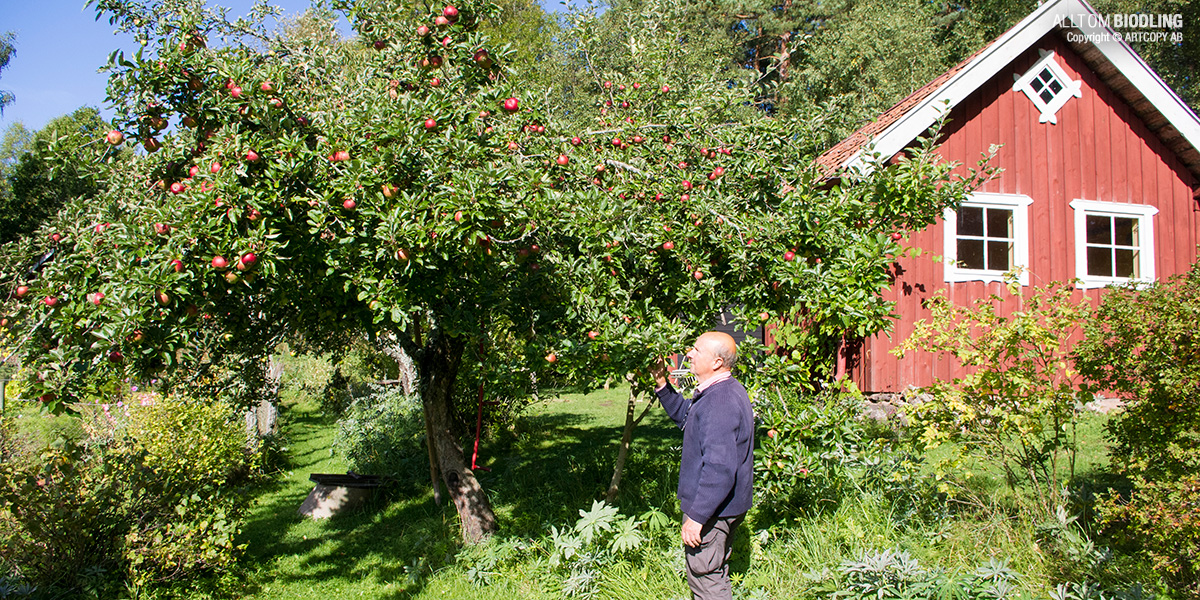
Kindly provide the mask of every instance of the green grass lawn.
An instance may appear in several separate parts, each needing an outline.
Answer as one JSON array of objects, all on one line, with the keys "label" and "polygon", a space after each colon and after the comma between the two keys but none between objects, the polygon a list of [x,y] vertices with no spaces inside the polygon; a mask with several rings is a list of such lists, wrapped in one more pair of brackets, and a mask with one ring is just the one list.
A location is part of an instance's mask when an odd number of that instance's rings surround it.
[{"label": "green grass lawn", "polygon": [[[346,466],[330,453],[335,421],[308,403],[285,405],[288,469],[260,491],[249,510],[240,542],[248,545],[242,562],[246,571],[238,595],[249,598],[313,598],[348,597],[385,598],[549,598],[535,581],[500,582],[483,588],[470,585],[455,562],[460,549],[456,512],[448,505],[436,506],[427,485],[392,499],[380,499],[354,512],[319,521],[301,517],[296,511],[312,487],[308,474],[345,472]],[[512,428],[482,443],[480,464],[492,470],[478,472],[482,484],[489,492],[505,536],[538,537],[551,525],[573,524],[578,509],[603,496],[611,474],[625,413],[626,389],[616,389],[585,394],[567,394],[529,408]],[[626,475],[623,503],[636,507],[672,503],[676,471],[644,472],[649,467],[673,463],[681,434],[660,411],[654,411],[639,426]],[[656,453],[666,453],[671,460],[654,460]]]}]

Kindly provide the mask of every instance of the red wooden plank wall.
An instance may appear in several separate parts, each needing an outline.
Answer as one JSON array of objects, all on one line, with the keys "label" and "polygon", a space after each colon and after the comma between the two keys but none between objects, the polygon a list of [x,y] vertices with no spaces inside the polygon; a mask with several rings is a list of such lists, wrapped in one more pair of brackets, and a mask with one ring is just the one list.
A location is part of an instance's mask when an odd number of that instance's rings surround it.
[{"label": "red wooden plank wall", "polygon": [[[941,151],[945,157],[973,167],[991,143],[1003,144],[992,164],[1005,171],[979,191],[1028,195],[1034,200],[1029,209],[1030,284],[1039,285],[1075,277],[1073,211],[1068,204],[1075,199],[1148,204],[1160,209],[1154,220],[1156,274],[1160,279],[1186,271],[1196,258],[1200,234],[1199,208],[1191,193],[1198,182],[1121,98],[1111,90],[1057,34],[1049,34],[952,111]],[[896,267],[896,283],[887,294],[901,317],[891,335],[867,339],[857,351],[844,352],[840,371],[850,376],[864,391],[899,391],[911,385],[922,386],[961,374],[961,368],[947,357],[910,352],[902,362],[888,352],[912,333],[914,321],[930,316],[921,304],[939,289],[949,288],[948,297],[958,305],[994,293],[1008,295],[1001,284],[977,282],[945,284],[941,264],[934,261],[944,249],[941,222],[910,237],[910,244],[928,251],[922,257],[902,260]],[[1082,80],[1083,97],[1070,99],[1057,113],[1057,124],[1038,123],[1039,112],[1022,92],[1012,90],[1013,74],[1022,75],[1040,56],[1036,49],[1054,50],[1060,63],[1073,80]],[[1103,291],[1090,290],[1078,293],[1096,302]],[[1007,313],[1017,309],[1016,302],[1005,302]]]}]

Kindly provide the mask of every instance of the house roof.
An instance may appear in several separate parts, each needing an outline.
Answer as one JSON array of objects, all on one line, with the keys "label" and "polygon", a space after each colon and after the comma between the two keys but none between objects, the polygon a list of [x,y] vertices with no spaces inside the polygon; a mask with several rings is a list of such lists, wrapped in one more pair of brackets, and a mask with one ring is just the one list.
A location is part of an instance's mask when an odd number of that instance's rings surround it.
[{"label": "house roof", "polygon": [[1123,98],[1168,147],[1178,155],[1189,171],[1200,178],[1200,120],[1187,104],[1114,32],[1086,0],[1052,0],[1045,3],[1007,32],[957,65],[936,78],[821,155],[816,162],[823,175],[829,177],[844,169],[853,172],[868,172],[872,155],[889,157],[902,150],[930,128],[942,116],[1038,42],[1046,33],[1057,30],[1104,82]]}]

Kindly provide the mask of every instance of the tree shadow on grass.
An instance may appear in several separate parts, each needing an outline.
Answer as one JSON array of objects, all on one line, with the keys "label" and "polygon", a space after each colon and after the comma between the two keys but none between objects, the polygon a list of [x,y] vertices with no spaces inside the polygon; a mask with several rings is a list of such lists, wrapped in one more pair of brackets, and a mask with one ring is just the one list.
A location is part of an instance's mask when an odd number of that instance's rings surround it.
[{"label": "tree shadow on grass", "polygon": [[405,598],[419,593],[425,578],[437,568],[452,560],[457,550],[457,527],[452,508],[435,506],[427,489],[423,495],[393,501],[382,491],[360,507],[317,522],[300,515],[297,510],[314,485],[307,480],[310,473],[331,470],[328,443],[336,419],[316,412],[297,410],[288,415],[287,436],[289,445],[295,449],[287,466],[290,473],[256,489],[260,504],[251,509],[238,542],[249,544],[241,562],[245,571],[243,594],[273,595],[275,586],[285,589],[309,588],[315,590],[329,583],[371,579],[385,591],[375,598]]},{"label": "tree shadow on grass", "polygon": [[[580,508],[588,509],[593,501],[604,497],[612,476],[622,431],[621,427],[582,415],[560,413],[524,417],[510,430],[492,440],[487,449],[488,460],[482,463],[493,470],[477,474],[497,509],[502,512],[502,535],[531,537],[544,534],[550,525],[574,524]],[[624,514],[639,514],[651,507],[668,511],[672,510],[678,474],[678,460],[682,434],[657,408],[651,408],[651,412],[635,430],[620,489],[619,506]]]},{"label": "tree shadow on grass", "polygon": [[[258,505],[251,510],[240,540],[250,545],[242,562],[247,572],[245,594],[271,595],[275,586],[318,588],[331,581],[371,580],[385,590],[375,595],[381,598],[411,598],[421,593],[430,574],[454,562],[461,547],[458,518],[452,504],[434,505],[426,471],[413,469],[410,478],[358,509],[319,522],[307,521],[296,512],[311,487],[306,477],[328,461],[327,446],[335,419],[311,411],[289,415],[288,444],[297,450],[288,466],[292,473],[260,488]],[[509,429],[480,444],[481,465],[490,469],[476,472],[497,511],[502,537],[541,537],[551,525],[573,525],[580,509],[603,497],[611,478],[622,427],[590,415],[565,412],[523,416]],[[639,515],[650,507],[677,515],[675,497],[681,432],[655,407],[635,431],[618,504],[625,515]]]}]

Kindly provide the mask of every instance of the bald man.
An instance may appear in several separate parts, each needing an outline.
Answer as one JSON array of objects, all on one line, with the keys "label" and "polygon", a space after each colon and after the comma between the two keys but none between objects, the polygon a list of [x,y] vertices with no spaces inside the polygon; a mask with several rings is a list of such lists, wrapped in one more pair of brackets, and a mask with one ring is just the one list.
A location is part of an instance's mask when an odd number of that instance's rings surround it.
[{"label": "bald man", "polygon": [[746,390],[731,374],[737,355],[736,345],[731,336],[720,332],[708,332],[699,337],[687,355],[699,385],[692,399],[686,399],[669,384],[663,362],[659,361],[651,370],[657,384],[656,393],[663,407],[683,432],[680,479],[677,492],[683,514],[681,533],[686,555],[687,577],[693,600],[730,600],[732,596],[727,566],[734,534],[751,505],[752,494],[754,418]]}]

